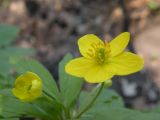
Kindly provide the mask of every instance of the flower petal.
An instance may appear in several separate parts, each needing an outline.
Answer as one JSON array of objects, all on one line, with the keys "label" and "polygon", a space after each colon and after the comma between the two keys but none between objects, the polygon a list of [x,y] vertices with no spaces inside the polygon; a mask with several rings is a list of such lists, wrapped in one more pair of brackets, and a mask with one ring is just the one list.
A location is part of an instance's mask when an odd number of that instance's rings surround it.
[{"label": "flower petal", "polygon": [[111,63],[113,67],[114,68],[115,68],[116,75],[127,75],[138,71],[142,69],[144,64],[144,63],[143,59],[139,56],[130,52],[125,52],[115,57],[111,58]]},{"label": "flower petal", "polygon": [[80,77],[84,77],[84,76],[89,69],[97,63],[93,60],[92,60],[82,57],[79,58],[77,58],[72,60],[68,63],[67,64],[65,67],[65,71],[69,74],[70,74],[74,76]]},{"label": "flower petal", "polygon": [[113,76],[114,74],[111,69],[112,69],[112,66],[108,65],[99,65],[92,67],[87,73],[85,76],[85,80],[90,83],[98,83],[103,82],[107,80],[110,80]]},{"label": "flower petal", "polygon": [[129,42],[130,37],[130,33],[128,32],[124,32],[122,33],[115,38],[110,42],[109,43],[111,51],[111,55],[112,57],[117,55],[124,51],[124,50],[128,44]]},{"label": "flower petal", "polygon": [[34,100],[40,96],[41,96],[42,92],[42,81],[38,75],[32,72],[29,72],[29,71],[25,73],[18,77],[15,82],[14,88],[12,90],[13,94],[22,101],[25,102],[30,102]]},{"label": "flower petal", "polygon": [[22,99],[26,98],[26,93],[25,95],[26,91],[17,89],[15,88],[13,88],[12,91],[14,95],[20,99]]},{"label": "flower petal", "polygon": [[100,44],[104,45],[104,43],[100,38],[93,34],[88,34],[82,37],[78,40],[78,44],[80,52],[82,55],[82,56],[87,57],[88,57],[88,56],[87,52],[89,48],[90,48],[92,44],[96,44],[100,43]]}]

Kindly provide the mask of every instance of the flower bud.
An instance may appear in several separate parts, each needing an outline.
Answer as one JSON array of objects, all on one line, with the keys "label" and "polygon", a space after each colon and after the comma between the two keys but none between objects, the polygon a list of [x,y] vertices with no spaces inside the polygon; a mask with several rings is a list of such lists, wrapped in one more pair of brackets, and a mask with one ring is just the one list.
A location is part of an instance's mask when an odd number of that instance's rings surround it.
[{"label": "flower bud", "polygon": [[105,86],[106,87],[111,87],[112,85],[112,80],[107,80],[104,82]]},{"label": "flower bud", "polygon": [[38,75],[32,72],[27,72],[23,74],[17,78],[15,82],[14,87],[12,90],[13,94],[19,99],[24,102],[29,102],[34,101],[34,100],[42,95],[42,81]]}]

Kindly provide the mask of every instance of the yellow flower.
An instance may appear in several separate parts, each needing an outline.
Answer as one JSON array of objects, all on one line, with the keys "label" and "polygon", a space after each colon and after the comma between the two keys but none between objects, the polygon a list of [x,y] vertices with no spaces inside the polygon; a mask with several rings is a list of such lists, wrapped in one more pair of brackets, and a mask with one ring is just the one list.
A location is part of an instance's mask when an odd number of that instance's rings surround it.
[{"label": "yellow flower", "polygon": [[71,60],[65,67],[65,71],[69,74],[79,77],[84,77],[87,82],[92,83],[98,83],[103,82],[110,79],[115,75],[127,75],[138,71],[142,68],[144,63],[142,58],[137,55],[130,52],[125,51],[125,49],[129,42],[130,36],[129,32],[125,32],[123,33],[122,33],[118,36],[108,43],[109,42],[104,42],[99,38],[95,35],[91,34],[88,34],[80,38],[78,41],[79,50],[83,57],[81,57]]},{"label": "yellow flower", "polygon": [[13,94],[22,101],[25,102],[30,102],[34,100],[40,96],[41,96],[42,92],[42,81],[39,77],[39,76],[32,72],[27,72],[23,74],[16,79],[14,87],[12,90]]}]

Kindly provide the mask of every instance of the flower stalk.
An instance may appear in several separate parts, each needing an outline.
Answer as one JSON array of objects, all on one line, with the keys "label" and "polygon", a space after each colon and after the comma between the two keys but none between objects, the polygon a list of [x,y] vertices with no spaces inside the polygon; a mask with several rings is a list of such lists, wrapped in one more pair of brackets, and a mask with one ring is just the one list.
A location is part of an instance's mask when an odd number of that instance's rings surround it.
[{"label": "flower stalk", "polygon": [[95,95],[91,100],[86,106],[83,110],[76,115],[76,118],[80,118],[82,114],[89,110],[92,106],[100,94],[103,89],[105,85],[104,81],[102,84],[101,82],[100,87],[98,84],[98,86],[95,91],[96,91]]}]

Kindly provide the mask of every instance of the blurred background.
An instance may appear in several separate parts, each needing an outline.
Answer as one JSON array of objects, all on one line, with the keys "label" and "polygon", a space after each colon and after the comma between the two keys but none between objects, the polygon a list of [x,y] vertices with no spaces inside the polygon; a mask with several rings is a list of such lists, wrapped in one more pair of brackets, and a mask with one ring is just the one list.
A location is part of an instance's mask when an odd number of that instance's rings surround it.
[{"label": "blurred background", "polygon": [[[57,81],[58,77],[57,73],[58,69],[58,64],[65,54],[69,52],[75,56],[79,56],[79,53],[77,43],[77,39],[85,34],[92,33],[97,35],[106,40],[110,40],[123,31],[129,31],[131,34],[131,40],[128,49],[129,50],[138,54],[144,58],[145,62],[145,68],[140,72],[124,77],[115,77],[113,82],[113,87],[123,98],[127,107],[139,109],[150,109],[158,106],[160,102],[160,0],[90,0],[0,0],[0,29],[4,29],[2,24],[16,26],[18,30],[18,34],[9,46],[15,46],[19,48],[36,51],[31,55],[45,65],[54,76]],[[5,39],[0,38],[0,52],[4,47]],[[28,56],[28,52],[22,52],[18,55]],[[13,52],[11,55],[21,51],[21,49],[17,50],[14,53],[11,48],[9,53]],[[1,51],[0,55],[2,59]]]}]

